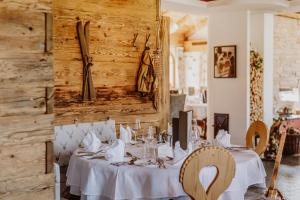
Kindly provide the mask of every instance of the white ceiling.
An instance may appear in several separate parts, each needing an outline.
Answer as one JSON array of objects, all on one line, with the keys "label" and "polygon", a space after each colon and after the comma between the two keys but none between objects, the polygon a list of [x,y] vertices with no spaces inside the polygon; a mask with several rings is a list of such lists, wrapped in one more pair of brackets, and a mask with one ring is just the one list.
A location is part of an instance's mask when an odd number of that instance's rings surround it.
[{"label": "white ceiling", "polygon": [[171,24],[170,29],[171,34],[180,35],[184,35],[186,38],[194,40],[206,40],[207,38],[208,19],[205,17],[197,15],[193,15],[171,11],[167,12],[164,12],[163,15],[165,16],[169,16],[171,20]]},{"label": "white ceiling", "polygon": [[162,8],[165,10],[171,10],[183,12],[188,12],[192,14],[198,14],[203,15],[208,14],[211,12],[222,10],[246,10],[265,11],[274,12],[281,11],[285,11],[300,12],[300,0],[290,0],[292,1],[284,0],[220,0],[208,2],[205,2],[197,0],[162,0]]}]

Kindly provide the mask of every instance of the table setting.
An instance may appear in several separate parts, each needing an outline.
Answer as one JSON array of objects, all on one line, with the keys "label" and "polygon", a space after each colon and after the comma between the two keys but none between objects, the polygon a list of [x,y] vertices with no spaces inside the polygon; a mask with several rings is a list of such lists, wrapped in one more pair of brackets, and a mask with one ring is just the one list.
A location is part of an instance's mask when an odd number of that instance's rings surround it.
[{"label": "table setting", "polygon": [[[198,130],[194,128],[191,130],[190,139],[186,150],[182,149],[179,141],[175,142],[174,147],[170,141],[159,141],[159,138],[154,138],[154,127],[149,127],[148,132],[143,136],[135,136],[138,129],[134,130],[128,126],[120,125],[120,135],[119,139],[104,142],[97,138],[93,132],[88,133],[82,142],[81,147],[74,151],[73,155],[71,156],[67,172],[67,185],[69,185],[71,194],[80,196],[84,200],[106,200],[136,199],[141,200],[164,199],[190,199],[184,191],[179,181],[179,174],[181,166],[185,159],[196,149],[209,146],[217,146],[227,149],[234,157],[236,164],[236,175],[228,189],[220,196],[219,200],[230,200],[243,199],[248,187],[252,185],[257,185],[261,187],[265,187],[265,178],[266,174],[262,163],[259,157],[253,150],[240,146],[230,144],[230,134],[224,130],[220,130],[215,140],[211,141],[201,140],[200,135]],[[217,172],[213,166],[208,166],[199,172],[199,179],[203,186],[207,189],[212,181]]]}]

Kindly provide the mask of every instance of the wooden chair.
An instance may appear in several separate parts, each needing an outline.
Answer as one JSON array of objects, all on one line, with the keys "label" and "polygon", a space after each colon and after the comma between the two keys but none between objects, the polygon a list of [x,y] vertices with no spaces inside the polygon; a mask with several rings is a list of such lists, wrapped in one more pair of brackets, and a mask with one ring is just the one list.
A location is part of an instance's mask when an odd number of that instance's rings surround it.
[{"label": "wooden chair", "polygon": [[[184,161],[180,173],[180,182],[182,183],[184,191],[194,200],[217,200],[220,195],[228,188],[231,182],[235,175],[235,161],[231,154],[223,148],[215,147],[207,147],[196,150]],[[202,185],[199,179],[199,173],[201,169],[208,166],[214,166],[218,169],[215,177],[211,183],[206,191]]]},{"label": "wooden chair", "polygon": [[271,182],[269,187],[265,196],[268,198],[278,198],[278,197],[283,200],[284,198],[283,196],[278,189],[276,189],[275,185],[278,173],[283,151],[288,127],[287,122],[282,122],[279,129],[279,133],[281,134],[280,139],[279,146],[275,161],[273,172],[273,174],[271,178]]},{"label": "wooden chair", "polygon": [[[254,121],[250,126],[247,132],[246,139],[246,145],[248,148],[252,148],[256,150],[255,151],[259,156],[263,154],[265,151],[267,147],[269,139],[269,136],[268,129],[264,122],[260,121]],[[254,140],[257,135],[259,136],[259,143],[256,145],[254,145]]]}]

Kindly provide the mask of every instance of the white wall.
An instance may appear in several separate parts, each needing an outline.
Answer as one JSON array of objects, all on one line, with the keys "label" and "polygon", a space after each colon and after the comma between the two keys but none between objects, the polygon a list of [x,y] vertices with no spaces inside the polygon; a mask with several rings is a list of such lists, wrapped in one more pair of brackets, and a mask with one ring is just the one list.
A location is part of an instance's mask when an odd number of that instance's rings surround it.
[{"label": "white wall", "polygon": [[[249,39],[250,34],[249,30],[250,24],[250,15],[248,11],[232,11],[230,12],[222,11],[209,14],[209,36],[208,40],[209,48],[208,66],[209,64],[208,75],[208,103],[208,136],[211,140],[213,136],[213,129],[212,125],[214,122],[214,113],[228,113],[230,117],[229,122],[229,130],[232,136],[231,142],[237,144],[244,144],[246,132],[249,124],[249,113],[250,108],[249,99],[249,65],[250,37]],[[213,52],[213,47],[223,45],[237,45],[237,78],[221,79],[217,79],[213,78],[214,69],[213,68],[214,63]]]},{"label": "white wall", "polygon": [[274,15],[270,13],[266,13],[265,15],[264,13],[264,121],[270,128],[273,123],[273,73],[274,63],[273,65],[274,55]]},{"label": "white wall", "polygon": [[259,53],[263,55],[264,61],[264,74],[263,99],[264,103],[263,107],[264,111],[264,121],[270,128],[273,122],[273,53],[274,55],[273,48],[273,44],[274,32],[273,28],[274,24],[274,15],[270,13],[251,13],[251,25],[250,30],[251,34],[250,35],[251,47],[258,51]]},{"label": "white wall", "polygon": [[264,14],[262,13],[251,13],[250,16],[250,39],[251,47],[256,50],[262,55],[264,55]]}]

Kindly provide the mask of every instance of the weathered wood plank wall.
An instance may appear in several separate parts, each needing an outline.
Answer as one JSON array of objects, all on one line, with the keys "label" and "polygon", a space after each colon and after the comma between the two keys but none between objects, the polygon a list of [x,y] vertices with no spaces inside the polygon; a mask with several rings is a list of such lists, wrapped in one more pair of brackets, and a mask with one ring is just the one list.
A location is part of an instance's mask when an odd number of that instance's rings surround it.
[{"label": "weathered wood plank wall", "polygon": [[[152,50],[156,50],[156,42],[157,28],[159,24],[157,21],[157,12],[158,0],[84,0],[78,1],[68,0],[62,1],[58,0],[54,0],[54,62],[55,84],[55,104],[54,111],[56,115],[55,120],[56,125],[73,123],[75,119],[78,122],[89,122],[103,120],[108,118],[115,119],[117,123],[133,123],[136,118],[140,118],[144,128],[150,124],[166,126],[166,121],[162,122],[163,114],[167,111],[162,111],[162,106],[169,107],[165,96],[169,92],[160,88],[159,95],[159,100],[163,99],[163,104],[158,111],[153,108],[152,101],[143,99],[135,95],[135,84],[141,55],[145,44],[146,34],[151,34],[150,41]],[[92,73],[97,100],[89,103],[81,101],[82,85],[82,64],[80,50],[76,30],[76,23],[78,18],[84,22],[90,20],[90,52],[94,62],[92,69]],[[164,79],[162,76],[166,69],[157,69],[156,72],[160,80]],[[134,33],[139,33],[136,42],[136,47],[133,46]],[[166,85],[165,82],[161,86]]]},{"label": "weathered wood plank wall", "polygon": [[0,2],[0,22],[1,26],[0,31],[0,199],[12,200],[53,199],[53,189],[54,181],[52,173],[46,175],[46,141],[51,140],[53,136],[53,113],[46,114],[46,87],[51,88],[53,84],[52,56],[51,51],[45,53],[46,25],[45,17],[52,13],[52,0],[32,0],[28,1],[18,0],[5,0]]},{"label": "weathered wood plank wall", "polygon": [[170,18],[165,16],[163,16],[161,22],[161,32],[162,58],[161,62],[163,70],[162,71],[162,77],[161,86],[162,90],[161,92],[162,96],[161,101],[162,107],[161,116],[162,114],[161,126],[165,129],[167,130],[167,124],[169,119],[170,113],[170,98],[169,93],[170,89],[169,84],[169,74],[170,76],[169,67],[169,63],[170,39],[170,34],[169,30],[170,24]]}]

